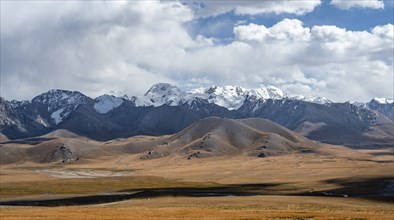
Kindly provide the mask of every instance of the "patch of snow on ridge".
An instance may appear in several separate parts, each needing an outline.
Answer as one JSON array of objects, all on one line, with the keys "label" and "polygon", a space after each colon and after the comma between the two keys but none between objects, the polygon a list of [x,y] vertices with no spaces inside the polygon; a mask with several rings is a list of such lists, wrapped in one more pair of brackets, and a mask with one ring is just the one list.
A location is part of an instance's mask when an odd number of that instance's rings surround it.
[{"label": "patch of snow on ridge", "polygon": [[373,100],[380,104],[391,104],[393,103],[393,99],[383,98],[377,98],[376,96]]},{"label": "patch of snow on ridge", "polygon": [[332,103],[331,101],[324,97],[320,97],[314,96],[310,97],[298,96],[294,96],[296,97],[292,97],[292,99],[297,100],[299,100],[312,103],[320,104],[324,105],[325,104]]},{"label": "patch of snow on ridge", "polygon": [[360,102],[353,102],[350,104],[352,104],[360,108],[365,108],[366,107],[366,103]]},{"label": "patch of snow on ridge", "polygon": [[100,96],[95,99],[96,103],[94,105],[94,109],[99,113],[104,114],[110,111],[115,108],[119,107],[123,102],[123,99],[118,97],[116,97],[109,95],[104,95]]},{"label": "patch of snow on ridge", "polygon": [[51,114],[51,117],[57,126],[60,122],[62,122],[62,120],[65,115],[62,115],[62,114],[64,110],[64,108],[63,108],[61,109],[60,109],[56,111]]}]

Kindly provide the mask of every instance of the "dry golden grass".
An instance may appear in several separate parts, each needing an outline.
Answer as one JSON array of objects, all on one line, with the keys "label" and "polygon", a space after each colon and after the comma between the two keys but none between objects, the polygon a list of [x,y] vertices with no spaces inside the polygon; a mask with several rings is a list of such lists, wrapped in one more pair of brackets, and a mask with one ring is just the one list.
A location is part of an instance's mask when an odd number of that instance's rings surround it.
[{"label": "dry golden grass", "polygon": [[[140,160],[138,155],[107,156],[85,163],[62,166],[51,164],[24,163],[0,166],[0,199],[28,196],[32,198],[54,198],[72,194],[84,195],[140,188],[189,187],[206,187],[226,184],[279,183],[280,185],[271,187],[266,190],[276,193],[295,193],[309,191],[322,191],[342,187],[338,184],[326,180],[341,179],[353,180],[394,177],[394,163],[390,161],[391,156],[358,158],[349,154],[349,159],[327,155],[294,154],[282,156],[261,158],[243,156],[203,158],[188,160],[180,155],[151,160]],[[189,197],[162,197],[146,199],[132,199],[128,201],[106,204],[86,206],[58,207],[51,208],[43,207],[0,207],[0,219],[164,219],[327,219],[394,219],[394,204],[371,200],[350,198],[283,196],[275,196],[225,197],[193,198]],[[128,171],[130,176],[83,179],[63,179],[40,172],[48,169],[60,171],[76,171],[80,169],[96,171]],[[389,161],[384,163],[374,162],[375,158]]]},{"label": "dry golden grass", "polygon": [[146,176],[132,177],[129,176],[125,177],[96,178],[86,179],[61,179],[42,181],[34,181],[12,182],[0,183],[0,199],[14,198],[26,196],[41,195],[53,196],[54,195],[85,195],[126,190],[149,188],[159,188],[182,187],[205,187],[216,186],[219,184],[207,183],[200,183],[182,182],[174,180],[171,180],[160,177],[152,177]]},{"label": "dry golden grass", "polygon": [[0,219],[348,219],[374,219],[378,220],[392,219],[394,212],[392,205],[385,203],[377,203],[358,199],[302,197],[282,196],[255,196],[253,197],[232,197],[220,198],[216,197],[206,198],[168,197],[148,199],[137,199],[124,202],[100,205],[73,207],[39,208],[41,207],[0,207]]},{"label": "dry golden grass", "polygon": [[223,184],[274,183],[282,183],[295,182],[312,184],[329,179],[348,178],[360,178],[389,177],[393,176],[394,170],[394,162],[380,163],[373,161],[373,158],[368,159],[349,159],[337,157],[320,155],[296,154],[263,158],[245,156],[201,158],[188,160],[180,155],[171,156],[153,160],[140,160],[138,156],[132,155],[109,157],[104,161],[99,162],[76,165],[77,167],[89,169],[98,169],[108,167],[119,169],[130,169],[134,170],[132,175],[139,176],[147,175],[154,176],[159,176],[172,179],[195,182],[214,182]]},{"label": "dry golden grass", "polygon": [[[8,198],[22,196],[44,194],[89,194],[139,188],[189,186],[189,187],[210,186],[220,184],[248,184],[255,183],[260,184],[278,183],[282,185],[270,189],[277,191],[291,190],[295,191],[319,191],[338,188],[337,184],[325,181],[335,179],[362,179],[392,177],[394,173],[394,163],[378,163],[366,160],[351,160],[343,158],[334,158],[330,156],[302,155],[291,155],[263,158],[241,156],[233,157],[218,157],[188,160],[180,156],[168,157],[152,160],[140,160],[136,155],[109,157],[103,158],[83,164],[73,164],[65,166],[51,166],[32,163],[2,166],[0,180],[0,198]],[[127,175],[132,176],[91,179],[59,179],[41,172],[41,170],[47,170],[75,172],[81,169],[95,171],[128,171]]]}]

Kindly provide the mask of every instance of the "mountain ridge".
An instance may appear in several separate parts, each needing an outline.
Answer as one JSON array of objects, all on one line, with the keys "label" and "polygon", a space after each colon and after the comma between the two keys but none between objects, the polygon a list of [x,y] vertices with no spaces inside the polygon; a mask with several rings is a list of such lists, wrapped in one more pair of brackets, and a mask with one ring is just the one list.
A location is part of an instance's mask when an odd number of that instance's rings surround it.
[{"label": "mountain ridge", "polygon": [[[57,90],[51,90],[36,97],[29,101],[12,101],[0,100],[0,132],[9,139],[17,139],[42,135],[58,129],[66,129],[72,132],[98,140],[107,140],[120,137],[125,138],[136,135],[159,135],[176,133],[192,123],[205,117],[213,116],[237,119],[255,117],[268,119],[274,122],[305,135],[311,139],[335,144],[358,145],[357,140],[365,140],[372,145],[380,145],[391,137],[384,137],[384,141],[372,138],[375,130],[383,130],[384,135],[393,122],[392,116],[394,110],[393,103],[372,102],[360,106],[349,103],[335,103],[328,101],[320,102],[322,98],[316,103],[308,101],[305,97],[291,98],[276,88],[270,86],[268,89],[250,90],[235,86],[221,87],[213,87],[206,89],[199,89],[193,93],[181,91],[178,87],[167,84],[156,84],[144,95],[144,99],[140,103],[138,97],[117,97],[109,95],[104,95],[93,99],[77,91]],[[226,101],[232,105],[226,108],[218,104],[226,105]],[[347,138],[335,138],[339,135]]]},{"label": "mountain ridge", "polygon": [[[181,105],[187,102],[190,102],[198,98],[207,100],[211,103],[213,103],[231,110],[235,110],[242,106],[242,105],[235,107],[224,103],[226,102],[243,103],[249,97],[255,97],[255,99],[288,99],[297,100],[319,104],[324,104],[335,103],[325,97],[315,96],[290,96],[275,86],[269,86],[253,89],[249,89],[239,86],[213,86],[206,88],[201,87],[185,91],[174,85],[167,83],[158,83],[151,86],[150,89],[141,96],[131,96],[125,95],[121,96],[117,96],[106,94],[93,98],[87,96],[78,91],[65,90],[61,89],[52,89],[34,97],[30,100],[15,100],[7,101],[14,107],[19,107],[27,104],[31,102],[53,102],[53,99],[46,97],[51,96],[60,95],[60,99],[66,97],[70,94],[76,94],[78,98],[87,98],[91,100],[98,100],[104,97],[110,97],[118,99],[128,100],[135,103],[135,105],[140,107],[145,106],[152,106],[157,107],[161,105],[171,105],[169,106]],[[393,98],[382,98],[374,97],[371,101],[366,103],[360,102],[352,102],[352,104],[359,106],[368,106],[369,103],[386,104],[393,104]],[[234,97],[236,96],[243,96],[241,97]]]}]

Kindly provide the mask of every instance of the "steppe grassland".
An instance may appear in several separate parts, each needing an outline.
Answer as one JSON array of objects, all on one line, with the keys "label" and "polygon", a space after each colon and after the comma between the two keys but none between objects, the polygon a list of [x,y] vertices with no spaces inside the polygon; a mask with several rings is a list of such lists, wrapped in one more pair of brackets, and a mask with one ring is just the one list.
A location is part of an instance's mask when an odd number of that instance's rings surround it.
[{"label": "steppe grassland", "polygon": [[[146,188],[191,187],[209,187],[230,184],[281,183],[266,190],[278,193],[291,193],[312,190],[321,191],[342,187],[338,184],[325,182],[325,180],[340,179],[366,179],[392,177],[394,170],[393,162],[377,163],[372,159],[392,160],[391,156],[380,156],[366,160],[359,160],[324,156],[292,154],[283,156],[260,158],[243,156],[206,158],[188,160],[181,155],[151,160],[140,160],[137,155],[119,156],[100,158],[81,164],[72,164],[68,165],[25,163],[1,166],[1,179],[0,186],[2,199],[11,198],[53,198],[74,195],[83,195]],[[179,218],[200,219],[267,219],[272,218],[289,219],[391,219],[394,215],[394,203],[363,199],[349,198],[291,196],[281,195],[266,195],[268,196],[192,198],[188,197],[165,197],[138,199],[101,205],[60,207],[47,208],[43,207],[0,207],[0,219],[149,219],[175,219]],[[61,178],[48,175],[42,170],[51,170],[73,172],[88,170],[93,172],[106,171],[115,173],[126,172],[128,176],[91,178]]]},{"label": "steppe grassland", "polygon": [[52,208],[34,207],[0,207],[0,219],[288,219],[352,219],[391,220],[394,214],[393,205],[387,203],[371,202],[367,200],[348,198],[345,202],[345,198],[298,197],[294,196],[253,196],[255,197],[198,198],[176,197],[167,197],[147,199],[139,199],[122,202],[103,205],[82,206],[76,207],[56,207]]}]

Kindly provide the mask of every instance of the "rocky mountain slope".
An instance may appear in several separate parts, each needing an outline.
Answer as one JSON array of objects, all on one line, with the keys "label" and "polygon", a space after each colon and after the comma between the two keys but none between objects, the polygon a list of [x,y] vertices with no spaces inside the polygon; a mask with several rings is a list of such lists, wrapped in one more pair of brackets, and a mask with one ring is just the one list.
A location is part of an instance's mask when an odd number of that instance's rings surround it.
[{"label": "rocky mountain slope", "polygon": [[180,131],[194,122],[200,119],[211,116],[238,119],[254,117],[265,118],[312,139],[329,143],[353,146],[383,146],[392,145],[394,125],[392,119],[394,110],[393,103],[389,101],[384,103],[374,100],[364,105],[356,105],[348,103],[334,103],[322,97],[307,98],[303,97],[290,97],[280,90],[274,87],[269,87],[257,89],[247,89],[237,86],[201,88],[186,92],[173,85],[163,83],[154,85],[142,97],[116,97],[108,95],[104,95],[94,99],[88,97],[79,92],[60,90],[52,90],[36,97],[29,101],[7,101],[0,98],[0,133],[10,139],[16,139],[43,135],[58,129],[65,129],[80,135],[99,140],[108,140],[116,138],[125,138],[136,135],[154,135],[173,134]]},{"label": "rocky mountain slope", "polygon": [[385,99],[379,98],[375,98],[370,101],[371,102],[366,103],[365,107],[376,111],[384,115],[388,118],[394,121],[394,103],[392,99]]}]

